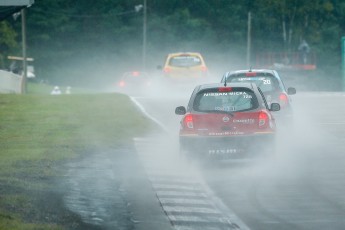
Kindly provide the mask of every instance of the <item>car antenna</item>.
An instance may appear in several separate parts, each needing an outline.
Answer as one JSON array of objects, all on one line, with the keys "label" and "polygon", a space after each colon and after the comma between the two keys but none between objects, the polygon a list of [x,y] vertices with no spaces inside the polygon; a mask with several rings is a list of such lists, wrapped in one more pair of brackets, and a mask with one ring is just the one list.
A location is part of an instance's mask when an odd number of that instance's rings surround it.
[{"label": "car antenna", "polygon": [[224,83],[224,87],[228,86],[227,85],[227,76],[225,76]]}]

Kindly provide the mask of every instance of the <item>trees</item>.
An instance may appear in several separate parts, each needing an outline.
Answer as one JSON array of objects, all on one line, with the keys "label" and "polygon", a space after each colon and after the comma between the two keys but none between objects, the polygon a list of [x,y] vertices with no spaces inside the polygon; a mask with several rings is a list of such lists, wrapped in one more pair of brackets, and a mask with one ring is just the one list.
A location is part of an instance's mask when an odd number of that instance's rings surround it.
[{"label": "trees", "polygon": [[6,64],[6,59],[12,50],[14,50],[18,48],[18,44],[16,40],[17,36],[17,34],[7,21],[1,21],[0,24],[0,35],[1,33],[0,40],[0,51],[1,49],[0,56],[0,68],[3,69],[7,67]]},{"label": "trees", "polygon": [[[204,52],[206,56],[217,54],[227,58],[232,55],[237,59],[240,65],[245,56],[247,31],[247,15],[250,10],[253,16],[252,27],[252,33],[253,53],[265,51],[295,51],[301,39],[306,39],[313,51],[317,51],[321,69],[329,65],[339,69],[340,57],[340,39],[345,29],[345,3],[340,0],[315,0],[312,5],[309,0],[247,0],[243,1],[227,0],[192,0],[188,1],[180,0],[163,1],[159,0],[148,0],[147,41],[147,51],[148,65],[152,67],[162,60],[168,51],[193,50]],[[142,27],[142,14],[133,8],[142,2],[138,0],[103,0],[95,1],[87,0],[83,1],[65,0],[36,0],[34,5],[29,8],[27,16],[28,32],[28,53],[35,58],[37,74],[49,79],[69,81],[73,79],[86,79],[88,74],[92,80],[101,68],[103,73],[114,75],[130,68],[137,68],[141,63]],[[19,42],[12,28],[0,23],[0,30],[5,30],[0,39],[2,50],[16,51],[15,43]],[[15,27],[19,35],[19,28]]]}]

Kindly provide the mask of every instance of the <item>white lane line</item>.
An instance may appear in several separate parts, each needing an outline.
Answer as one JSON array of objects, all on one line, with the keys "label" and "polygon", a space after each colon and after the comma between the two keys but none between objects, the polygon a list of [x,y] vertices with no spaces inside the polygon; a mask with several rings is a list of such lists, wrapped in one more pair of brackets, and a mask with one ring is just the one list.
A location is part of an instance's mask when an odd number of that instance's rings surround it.
[{"label": "white lane line", "polygon": [[171,191],[167,190],[169,191],[158,191],[156,192],[158,197],[165,197],[169,196],[182,197],[196,197],[205,198],[208,196],[203,192],[198,192],[178,191]]},{"label": "white lane line", "polygon": [[181,198],[159,198],[160,202],[164,205],[165,204],[179,204],[190,205],[188,204],[195,205],[213,205],[210,202],[210,201],[203,199],[199,199]]},{"label": "white lane line", "polygon": [[194,213],[207,214],[222,214],[220,211],[213,208],[203,207],[194,207],[176,206],[163,206],[164,211],[168,213],[171,212],[191,213],[196,214]]},{"label": "white lane line", "polygon": [[198,183],[194,181],[192,182],[185,181],[183,182],[179,182],[167,180],[161,180],[157,181],[151,181],[152,184],[161,185],[168,185],[183,186],[196,187],[200,187],[202,186]]},{"label": "white lane line", "polygon": [[169,219],[172,221],[181,221],[198,222],[202,222],[200,223],[209,222],[214,222],[225,223],[229,223],[229,219],[222,216],[216,216],[206,217],[205,215],[195,216],[184,216],[172,215],[168,215]]},{"label": "white lane line", "polygon": [[[204,230],[215,229],[235,229],[232,224],[229,218],[218,211],[216,207],[203,191],[200,183],[196,182],[196,178],[181,178],[181,176],[171,175],[164,176],[156,175],[150,179],[154,188],[155,188],[159,202],[176,230],[184,229],[199,230],[206,229]],[[169,190],[165,191],[157,191],[157,187],[166,189],[167,187],[180,190],[178,192]],[[196,195],[201,192],[205,195],[201,197],[200,196],[191,198],[187,196],[180,196],[184,194]],[[180,195],[177,197],[170,197],[158,196],[162,194],[164,195]]]},{"label": "white lane line", "polygon": [[154,117],[149,114],[145,109],[134,97],[130,97],[131,101],[140,109],[142,113],[157,124],[166,132],[168,133],[169,131],[163,124]]},{"label": "white lane line", "polygon": [[202,191],[200,187],[198,186],[189,186],[187,185],[183,186],[179,185],[165,184],[152,184],[155,190],[176,190],[193,191]]},{"label": "white lane line", "polygon": [[[228,230],[231,228],[226,228],[212,227],[204,226],[200,226],[196,229],[199,230]],[[195,230],[195,227],[187,226],[180,226],[176,225],[174,226],[176,230]]]},{"label": "white lane line", "polygon": [[183,177],[159,176],[161,175],[154,177],[150,179],[152,183],[168,183],[185,184],[197,184],[197,182],[193,181],[192,182],[193,178],[184,177],[183,179]]}]

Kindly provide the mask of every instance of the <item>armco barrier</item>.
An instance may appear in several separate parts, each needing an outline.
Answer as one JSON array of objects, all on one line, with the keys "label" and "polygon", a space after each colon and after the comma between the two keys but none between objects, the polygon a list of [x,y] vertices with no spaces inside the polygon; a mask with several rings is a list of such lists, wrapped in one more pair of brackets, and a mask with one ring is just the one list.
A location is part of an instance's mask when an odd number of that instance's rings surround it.
[{"label": "armco barrier", "polygon": [[22,92],[22,76],[15,74],[14,73],[2,70],[0,70],[0,93],[6,93],[21,94]]}]

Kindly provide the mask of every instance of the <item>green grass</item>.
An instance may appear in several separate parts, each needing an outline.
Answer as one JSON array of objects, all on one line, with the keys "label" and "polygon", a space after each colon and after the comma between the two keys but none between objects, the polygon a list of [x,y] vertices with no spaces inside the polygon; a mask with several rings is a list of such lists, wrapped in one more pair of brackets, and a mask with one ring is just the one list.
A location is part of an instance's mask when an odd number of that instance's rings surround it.
[{"label": "green grass", "polygon": [[[29,194],[46,190],[49,186],[48,179],[56,176],[57,172],[53,166],[59,163],[85,154],[101,146],[117,149],[131,143],[133,137],[143,135],[148,131],[155,128],[154,124],[140,113],[127,96],[119,94],[76,94],[55,96],[42,93],[22,95],[10,95],[0,94],[0,220],[0,229],[62,229],[58,226],[38,222],[32,223],[26,219],[29,213],[35,213],[35,208]],[[38,92],[43,92],[38,86]]]}]

